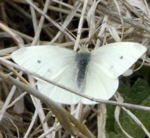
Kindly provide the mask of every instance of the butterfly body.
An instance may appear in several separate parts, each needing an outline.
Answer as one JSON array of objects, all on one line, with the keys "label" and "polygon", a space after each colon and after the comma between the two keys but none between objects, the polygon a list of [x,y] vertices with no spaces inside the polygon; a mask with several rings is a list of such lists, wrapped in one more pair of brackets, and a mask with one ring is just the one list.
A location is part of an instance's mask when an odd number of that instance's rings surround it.
[{"label": "butterfly body", "polygon": [[[126,71],[146,52],[146,48],[142,45],[137,43],[127,42],[118,42],[116,43],[108,44],[92,51],[93,52],[83,51],[75,52],[75,51],[60,47],[47,45],[43,46],[37,46],[25,47],[18,50],[12,53],[11,57],[16,63],[33,72],[35,72],[48,79],[53,80],[59,84],[61,84],[67,87],[78,91],[79,92],[92,97],[106,100],[111,98],[117,90],[119,83],[118,77]],[[86,99],[71,93],[63,89],[46,82],[42,80],[38,80],[37,84],[39,91],[48,97],[59,103],[66,104],[75,104],[79,102],[86,104],[95,104],[95,102]]]},{"label": "butterfly body", "polygon": [[87,54],[86,52],[82,53],[84,52],[80,53],[80,52],[76,54],[77,69],[77,84],[79,88],[80,88],[84,81],[85,80],[87,71],[88,65],[90,61],[91,54],[88,52]]}]

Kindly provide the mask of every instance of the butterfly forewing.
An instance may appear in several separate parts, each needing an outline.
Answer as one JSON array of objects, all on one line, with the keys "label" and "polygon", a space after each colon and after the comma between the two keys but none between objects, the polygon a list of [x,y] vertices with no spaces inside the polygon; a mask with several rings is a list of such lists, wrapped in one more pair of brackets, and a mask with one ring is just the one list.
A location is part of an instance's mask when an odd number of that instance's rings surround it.
[{"label": "butterfly forewing", "polygon": [[94,64],[98,67],[96,68],[99,69],[103,71],[106,75],[112,78],[116,78],[118,77],[126,71],[145,53],[146,49],[143,45],[137,43],[127,42],[119,42],[115,43],[109,44],[108,45],[101,47],[92,51],[92,61],[96,63]]},{"label": "butterfly forewing", "polygon": [[42,45],[44,46],[37,46],[25,47],[13,52],[11,56],[14,61],[18,64],[27,69],[31,71],[39,74],[47,78],[50,78],[62,72],[67,64],[73,61],[73,59],[76,53],[74,51],[67,49],[55,46],[47,46]]}]

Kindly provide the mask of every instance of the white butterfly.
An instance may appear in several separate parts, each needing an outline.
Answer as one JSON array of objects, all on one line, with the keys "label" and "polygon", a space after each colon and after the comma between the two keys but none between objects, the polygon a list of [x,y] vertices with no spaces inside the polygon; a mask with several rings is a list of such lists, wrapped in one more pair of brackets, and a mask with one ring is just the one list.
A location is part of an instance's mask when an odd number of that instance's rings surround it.
[{"label": "white butterfly", "polygon": [[[119,84],[118,77],[126,71],[146,52],[146,48],[142,45],[137,43],[127,42],[118,42],[116,43],[112,43],[94,50],[91,52],[75,52],[75,51],[60,47],[51,45],[35,46],[21,48],[18,50],[12,53],[11,57],[16,63],[31,71],[39,74],[44,77],[48,79],[53,80],[68,87],[79,91],[86,95],[96,98],[102,99],[106,100],[111,98],[117,90]],[[37,85],[40,92],[57,102],[64,104],[75,104],[81,102],[84,104],[95,104],[95,102],[86,99],[71,93],[63,89],[46,82],[42,80],[38,80]]]}]

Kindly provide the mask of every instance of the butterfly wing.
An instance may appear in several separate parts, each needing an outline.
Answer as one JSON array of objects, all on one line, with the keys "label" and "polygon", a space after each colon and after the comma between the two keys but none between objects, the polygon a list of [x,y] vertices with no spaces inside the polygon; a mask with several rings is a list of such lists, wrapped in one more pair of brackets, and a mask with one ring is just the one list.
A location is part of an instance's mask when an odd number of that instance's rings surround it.
[{"label": "butterfly wing", "polygon": [[92,57],[91,61],[95,63],[95,67],[96,67],[101,70],[108,76],[112,78],[116,78],[120,76],[122,74],[134,64],[146,51],[146,47],[140,44],[131,42],[118,42],[110,44],[107,45],[94,50],[93,52],[92,50]]},{"label": "butterfly wing", "polygon": [[[114,43],[98,48],[91,52],[91,60],[88,67],[88,71],[86,77],[86,82],[84,92],[87,95],[93,97],[97,99],[105,99],[105,100],[109,99],[113,96],[117,89],[119,84],[118,79],[118,77],[122,74],[128,69],[143,55],[146,50],[146,48],[142,45],[137,43],[127,42],[116,42],[118,43]],[[96,103],[91,101],[84,98],[82,98],[82,102],[86,104],[91,104]]]},{"label": "butterfly wing", "polygon": [[[75,63],[74,62],[75,55],[76,53],[74,51],[59,47],[55,46],[32,46],[30,47],[25,47],[13,52],[11,56],[14,61],[18,64],[27,69],[31,71],[39,74],[44,77],[48,79],[54,80],[57,82],[73,89],[77,89],[74,87],[76,86],[73,77],[75,75],[74,72],[75,69],[73,69]],[[38,80],[37,85],[41,93],[42,93],[52,99],[60,103],[73,104],[78,102],[80,97],[70,93],[63,89],[41,80]]]},{"label": "butterfly wing", "polygon": [[[82,97],[76,96],[78,95],[72,94],[72,93],[61,88],[53,85],[44,81],[40,80],[37,83],[38,88],[40,91],[42,93],[51,99],[52,99],[57,102],[63,104],[75,104],[79,102],[81,98]],[[75,77],[74,76],[76,75],[74,71],[75,71],[73,67],[72,65],[72,67],[68,66],[66,66],[65,70],[54,79],[53,80],[59,84],[66,86],[69,88],[73,89],[74,90],[78,90],[75,79],[74,79]]]},{"label": "butterfly wing", "polygon": [[[113,96],[117,89],[119,84],[118,78],[111,78],[105,74],[103,70],[99,70],[95,65],[95,63],[91,62],[89,65],[88,72],[86,77],[86,81],[84,90],[84,94],[85,94],[94,98],[99,99],[107,100],[111,98]],[[82,98],[82,103],[87,104],[94,104],[96,103],[92,101],[84,98]]]},{"label": "butterfly wing", "polygon": [[12,53],[11,58],[18,64],[25,68],[30,70],[31,71],[39,74],[44,77],[49,78],[62,72],[67,64],[71,62],[72,62],[72,58],[74,58],[75,52],[71,50],[55,46],[46,46],[42,45],[44,46],[34,46],[21,48]]}]

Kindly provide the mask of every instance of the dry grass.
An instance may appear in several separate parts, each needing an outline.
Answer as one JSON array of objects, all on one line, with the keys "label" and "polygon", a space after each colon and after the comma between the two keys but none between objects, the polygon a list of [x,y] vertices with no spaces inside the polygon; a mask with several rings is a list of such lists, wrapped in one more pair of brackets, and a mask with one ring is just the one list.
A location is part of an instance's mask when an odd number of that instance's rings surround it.
[{"label": "dry grass", "polygon": [[[123,104],[124,98],[119,94],[115,97],[117,102],[111,101],[99,101],[104,104],[93,106],[86,106],[81,104],[74,106],[60,106],[43,96],[34,89],[35,83],[33,79],[30,75],[23,75],[23,71],[27,72],[16,65],[17,70],[11,67],[16,66],[11,62],[9,55],[19,47],[23,47],[27,45],[53,44],[71,48],[76,50],[81,44],[88,44],[90,48],[97,47],[109,43],[117,41],[129,41],[141,43],[148,48],[147,56],[149,57],[150,31],[150,3],[145,0],[111,0],[113,1],[105,0],[75,0],[62,1],[56,0],[37,0],[33,2],[30,0],[0,0],[0,15],[1,19],[0,26],[1,30],[0,35],[0,56],[2,57],[0,60],[1,65],[0,100],[1,113],[0,116],[0,137],[17,138],[70,138],[68,137],[75,138],[103,138],[110,137],[106,128],[107,123],[107,109],[104,103],[113,104],[115,108],[114,119],[126,138],[134,138],[123,127],[120,122],[121,108],[142,130],[146,137],[150,138],[150,134],[140,119],[127,108],[132,108],[141,110],[150,111],[150,108],[138,105],[127,104]],[[144,66],[146,67],[150,66],[150,59],[147,57]],[[35,74],[33,75],[40,77]]]}]

